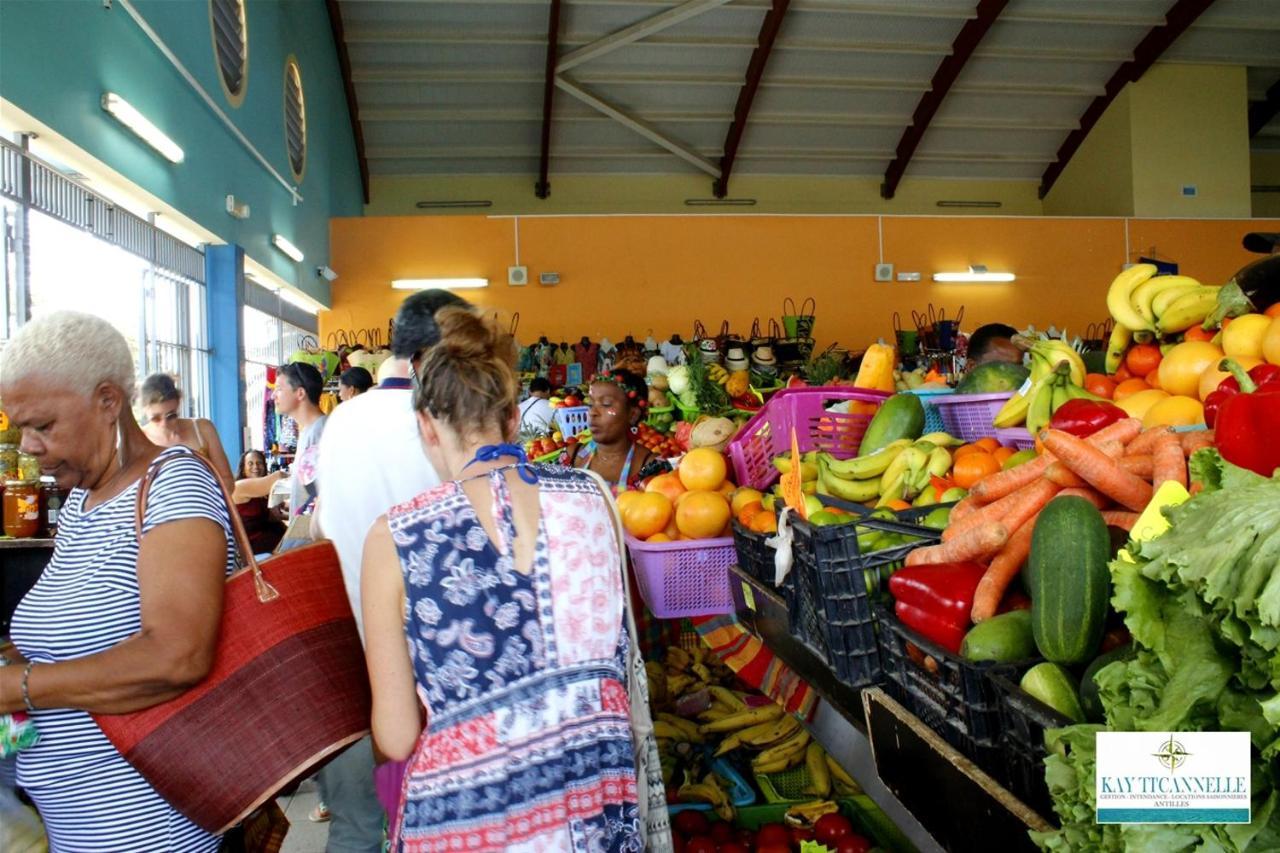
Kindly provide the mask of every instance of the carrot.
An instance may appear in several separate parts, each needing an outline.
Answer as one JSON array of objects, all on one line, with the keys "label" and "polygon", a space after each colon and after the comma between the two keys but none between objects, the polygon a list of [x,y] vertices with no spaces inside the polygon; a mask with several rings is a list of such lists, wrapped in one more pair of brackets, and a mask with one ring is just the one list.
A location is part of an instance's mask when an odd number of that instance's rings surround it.
[{"label": "carrot", "polygon": [[1147,479],[1152,478],[1153,468],[1153,456],[1149,455],[1138,455],[1122,457],[1119,461],[1120,466],[1137,476]]},{"label": "carrot", "polygon": [[[1047,451],[1035,459],[1011,469],[994,473],[981,480],[971,488],[969,495],[981,503],[988,504],[998,500],[1021,488],[1043,474],[1047,468],[1057,458]],[[1141,430],[1141,423],[1138,419],[1128,418],[1107,426],[1087,439],[1090,444],[1099,445],[1109,441],[1116,441],[1124,445],[1134,440]]]},{"label": "carrot", "polygon": [[970,496],[966,496],[953,507],[948,517],[950,523],[955,523],[961,520],[980,507],[980,503]]},{"label": "carrot", "polygon": [[1113,504],[1112,500],[1094,489],[1087,486],[1080,488],[1064,489],[1058,496],[1074,496],[1083,498],[1094,504],[1094,506],[1101,510],[1105,510]]},{"label": "carrot", "polygon": [[1075,473],[1099,491],[1125,506],[1136,511],[1141,511],[1151,499],[1152,489],[1149,483],[1123,469],[1118,463],[1097,446],[1062,431],[1049,429],[1041,433],[1040,439],[1047,449],[1059,458]]},{"label": "carrot", "polygon": [[1164,482],[1172,480],[1185,487],[1187,483],[1187,466],[1180,439],[1177,434],[1170,432],[1163,435],[1153,451],[1153,465],[1152,484],[1154,489],[1158,489]]},{"label": "carrot", "polygon": [[1127,531],[1131,531],[1139,517],[1138,513],[1123,511],[1113,510],[1102,512],[1102,517],[1108,526],[1116,527]]},{"label": "carrot", "polygon": [[1060,486],[1068,488],[1084,486],[1084,482],[1060,461],[1056,461],[1049,465],[1044,474],[1044,478]]},{"label": "carrot", "polygon": [[1001,601],[1010,584],[1020,571],[1030,553],[1035,518],[1020,526],[1008,540],[1003,549],[996,554],[976,589],[971,614],[972,622],[977,623],[995,615]]},{"label": "carrot", "polygon": [[1194,481],[1188,489],[1190,496],[1195,496],[1204,490],[1204,483],[1201,481]]},{"label": "carrot", "polygon": [[1009,540],[1009,530],[1003,523],[994,522],[975,527],[948,542],[939,545],[914,549],[907,557],[906,565],[915,565],[957,562],[976,560],[999,551]]},{"label": "carrot", "polygon": [[1177,433],[1183,454],[1188,457],[1197,450],[1214,446],[1215,434],[1213,430],[1200,430],[1189,432]]},{"label": "carrot", "polygon": [[1000,520],[1007,529],[1015,532],[1037,515],[1051,499],[1061,491],[1060,486],[1042,478],[1018,494],[1019,500],[1010,505]]},{"label": "carrot", "polygon": [[942,541],[947,542],[959,535],[978,526],[1000,520],[1009,512],[1010,508],[1022,500],[1032,487],[1043,479],[1037,478],[1011,493],[970,513],[958,522],[950,515],[948,526],[942,531]]},{"label": "carrot", "polygon": [[1129,443],[1126,449],[1127,455],[1140,455],[1152,453],[1156,444],[1162,436],[1172,431],[1167,427],[1158,427],[1143,432]]}]

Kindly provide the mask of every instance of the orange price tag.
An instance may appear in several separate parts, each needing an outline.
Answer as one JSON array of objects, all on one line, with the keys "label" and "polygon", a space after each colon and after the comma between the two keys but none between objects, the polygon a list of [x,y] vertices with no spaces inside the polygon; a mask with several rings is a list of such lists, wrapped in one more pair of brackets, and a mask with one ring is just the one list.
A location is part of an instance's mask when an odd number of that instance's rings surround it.
[{"label": "orange price tag", "polygon": [[791,470],[781,477],[782,493],[787,505],[793,509],[804,520],[808,520],[807,506],[802,489],[802,462],[798,447],[796,433],[793,426],[790,433],[791,451]]}]

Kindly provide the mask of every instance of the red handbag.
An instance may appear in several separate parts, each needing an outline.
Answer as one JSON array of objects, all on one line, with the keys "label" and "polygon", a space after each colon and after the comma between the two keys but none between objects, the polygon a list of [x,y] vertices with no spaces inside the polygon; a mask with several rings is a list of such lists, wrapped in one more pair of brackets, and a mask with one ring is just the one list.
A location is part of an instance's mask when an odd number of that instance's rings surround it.
[{"label": "red handbag", "polygon": [[[294,549],[258,564],[225,484],[214,474],[226,499],[239,557],[245,566],[227,578],[217,648],[212,670],[200,684],[164,704],[126,715],[92,715],[110,741],[168,803],[205,831],[223,834],[297,778],[303,777],[370,731],[371,697],[363,650],[345,589],[336,550],[328,541]],[[138,488],[136,523],[140,535],[147,493],[159,470],[170,456],[153,463]]]}]

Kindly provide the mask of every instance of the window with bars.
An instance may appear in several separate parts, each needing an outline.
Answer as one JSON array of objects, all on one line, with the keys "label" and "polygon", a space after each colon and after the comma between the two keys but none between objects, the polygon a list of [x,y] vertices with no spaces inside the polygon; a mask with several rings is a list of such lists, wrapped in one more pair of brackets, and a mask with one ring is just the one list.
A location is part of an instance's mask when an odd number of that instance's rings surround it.
[{"label": "window with bars", "polygon": [[246,305],[242,310],[243,338],[243,364],[245,387],[245,420],[248,430],[247,448],[266,450],[266,427],[268,385],[267,380],[268,369],[283,364],[295,350],[302,348],[308,337],[314,343],[315,337],[312,331],[296,325],[266,310]]}]

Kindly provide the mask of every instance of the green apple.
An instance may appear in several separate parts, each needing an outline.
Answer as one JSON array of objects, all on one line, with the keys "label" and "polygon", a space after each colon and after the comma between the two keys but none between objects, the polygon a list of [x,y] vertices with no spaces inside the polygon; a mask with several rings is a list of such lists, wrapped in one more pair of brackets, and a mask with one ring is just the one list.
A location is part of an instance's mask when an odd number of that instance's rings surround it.
[{"label": "green apple", "polygon": [[964,499],[968,494],[967,490],[959,487],[952,487],[942,494],[938,503],[949,503],[958,501]]},{"label": "green apple", "polygon": [[923,526],[939,530],[943,529],[948,525],[951,508],[943,506],[932,510],[922,521]]},{"label": "green apple", "polygon": [[1035,450],[1028,449],[1016,453],[1006,459],[1002,466],[1002,470],[1008,470],[1016,467],[1024,463],[1035,459],[1038,455]]}]

